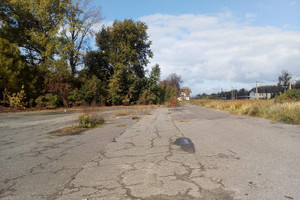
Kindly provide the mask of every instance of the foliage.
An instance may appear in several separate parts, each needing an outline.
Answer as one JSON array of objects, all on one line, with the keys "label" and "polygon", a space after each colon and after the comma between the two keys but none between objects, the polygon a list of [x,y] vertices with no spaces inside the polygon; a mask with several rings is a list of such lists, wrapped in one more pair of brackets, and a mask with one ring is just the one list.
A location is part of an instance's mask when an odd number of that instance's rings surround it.
[{"label": "foliage", "polygon": [[0,36],[8,40],[8,41],[17,43],[18,47],[23,49],[22,53],[24,54],[26,61],[32,65],[36,65],[41,63],[48,59],[52,59],[55,53],[58,42],[57,34],[60,28],[68,2],[68,0],[36,0],[28,1],[10,0],[1,1],[0,7],[1,25]]},{"label": "foliage", "polygon": [[99,103],[104,103],[106,94],[104,83],[101,82],[96,76],[92,76],[92,78],[88,80],[84,80],[84,82],[80,90],[79,91],[80,96],[86,103],[90,104],[94,101]]},{"label": "foliage", "polygon": [[68,97],[68,101],[70,106],[77,106],[81,105],[83,97],[82,96],[79,92],[78,88],[75,88],[75,89],[71,91],[69,96]]},{"label": "foliage", "polygon": [[[88,0],[33,0],[29,1],[9,0],[0,1],[0,92],[2,93],[6,90],[7,94],[23,91],[29,100],[29,106],[33,106],[35,102],[39,107],[54,108],[58,106],[75,106],[84,104],[111,105],[156,104],[170,100],[178,94],[182,82],[181,77],[172,73],[165,82],[160,83],[160,65],[155,65],[149,74],[145,69],[149,63],[149,59],[154,56],[150,48],[152,43],[147,34],[147,25],[141,21],[136,22],[132,20],[115,21],[112,26],[103,26],[96,35],[96,44],[99,49],[89,52],[88,39],[95,34],[92,27],[100,21],[100,8],[91,7]],[[82,67],[80,71],[78,66]],[[24,102],[23,98],[20,102]]]},{"label": "foliage", "polygon": [[93,128],[98,126],[104,123],[105,121],[102,115],[98,113],[93,112],[93,113],[88,114],[86,113],[82,113],[79,117],[79,126],[85,128]]},{"label": "foliage", "polygon": [[180,76],[175,73],[173,73],[169,75],[166,80],[162,81],[162,83],[161,84],[168,88],[173,87],[172,92],[174,92],[174,95],[179,96],[181,85],[183,82],[181,76]]},{"label": "foliage", "polygon": [[20,78],[19,80],[22,71],[25,67],[25,63],[21,61],[20,53],[19,49],[18,49],[16,44],[11,43],[7,40],[0,38],[0,78],[1,76],[0,83],[0,89],[4,90],[5,87],[8,91],[18,91],[21,89],[19,85],[20,85]]},{"label": "foliage", "polygon": [[176,96],[173,96],[166,104],[167,107],[176,107],[180,104],[179,103],[177,99]]},{"label": "foliage", "polygon": [[284,94],[280,93],[279,95],[275,97],[275,101],[281,103],[291,101],[300,101],[300,90],[296,89],[290,89],[292,90],[287,90]]},{"label": "foliage", "polygon": [[[8,100],[7,102],[9,105],[9,107],[16,109],[25,109],[25,107],[27,103],[25,102],[26,96],[26,94],[24,90],[24,86],[22,86],[20,91],[16,93],[10,94],[5,88],[5,92],[4,93]],[[6,103],[5,101],[4,103]]]},{"label": "foliage", "polygon": [[150,48],[151,42],[152,41],[148,41],[148,36],[146,31],[148,27],[145,23],[141,22],[134,22],[133,20],[129,20],[125,19],[123,22],[119,21],[114,21],[112,27],[107,27],[103,26],[101,30],[96,35],[96,41],[99,48],[100,55],[104,55],[103,58],[108,60],[103,62],[113,66],[120,64],[124,65],[129,67],[136,77],[143,78],[144,76],[144,68],[149,62],[148,58],[152,58],[153,54]]},{"label": "foliage", "polygon": [[55,95],[51,93],[47,93],[47,94],[39,96],[35,101],[36,105],[39,107],[43,107],[51,109],[56,108],[58,104],[58,99],[57,95]]}]

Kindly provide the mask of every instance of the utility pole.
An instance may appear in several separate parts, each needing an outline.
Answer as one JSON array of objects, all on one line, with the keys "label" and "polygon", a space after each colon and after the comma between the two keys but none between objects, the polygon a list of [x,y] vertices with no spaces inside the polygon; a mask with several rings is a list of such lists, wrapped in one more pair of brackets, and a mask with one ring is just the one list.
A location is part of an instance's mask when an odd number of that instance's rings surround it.
[{"label": "utility pole", "polygon": [[289,74],[289,90],[291,90],[292,80],[291,71]]},{"label": "utility pole", "polygon": [[257,80],[256,83],[256,98],[258,101],[258,89]]}]

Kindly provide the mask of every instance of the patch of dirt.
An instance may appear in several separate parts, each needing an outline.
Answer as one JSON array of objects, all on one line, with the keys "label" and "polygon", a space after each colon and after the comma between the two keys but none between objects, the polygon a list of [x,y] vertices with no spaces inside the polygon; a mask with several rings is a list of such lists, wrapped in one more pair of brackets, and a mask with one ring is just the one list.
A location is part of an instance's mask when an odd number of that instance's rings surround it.
[{"label": "patch of dirt", "polygon": [[78,135],[88,130],[88,128],[76,127],[66,127],[64,128],[50,132],[49,134],[56,136],[61,136],[74,135]]}]

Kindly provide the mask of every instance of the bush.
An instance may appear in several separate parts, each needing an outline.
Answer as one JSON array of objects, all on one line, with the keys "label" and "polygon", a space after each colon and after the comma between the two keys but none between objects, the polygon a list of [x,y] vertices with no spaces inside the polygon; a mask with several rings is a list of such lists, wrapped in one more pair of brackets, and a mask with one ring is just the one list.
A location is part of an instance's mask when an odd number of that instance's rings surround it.
[{"label": "bush", "polygon": [[281,103],[289,101],[300,101],[300,90],[296,89],[290,89],[292,90],[287,90],[284,94],[280,93],[277,97],[276,95],[275,101],[279,103]]},{"label": "bush", "polygon": [[68,97],[69,105],[72,106],[78,106],[82,104],[82,100],[83,98],[81,94],[80,94],[78,89],[77,88],[75,89],[72,91],[71,91],[69,96]]},{"label": "bush", "polygon": [[10,93],[5,89],[4,93],[7,98],[8,98],[8,102],[4,102],[4,103],[8,103],[11,108],[25,109],[25,105],[28,104],[24,101],[26,98],[26,94],[24,90],[24,85],[22,85],[21,90],[20,92],[15,93],[14,92],[11,96]]},{"label": "bush", "polygon": [[79,91],[80,96],[81,94],[81,99],[84,100],[89,106],[93,101],[97,102],[104,103],[105,99],[104,97],[106,93],[105,88],[105,84],[101,82],[102,81],[95,76],[92,76],[92,78],[88,80],[84,83]]},{"label": "bush", "polygon": [[51,93],[47,93],[46,95],[42,95],[38,97],[35,101],[35,102],[38,108],[39,107],[45,107],[51,109],[56,108],[58,104],[58,99],[57,95],[55,95]]},{"label": "bush", "polygon": [[173,97],[166,103],[167,105],[167,107],[177,107],[179,104],[179,102],[175,96]]}]

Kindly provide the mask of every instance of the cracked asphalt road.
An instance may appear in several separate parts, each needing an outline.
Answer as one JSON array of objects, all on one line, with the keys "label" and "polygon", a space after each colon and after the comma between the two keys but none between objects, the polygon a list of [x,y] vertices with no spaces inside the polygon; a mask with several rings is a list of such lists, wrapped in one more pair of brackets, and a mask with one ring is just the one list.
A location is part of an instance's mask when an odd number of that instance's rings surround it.
[{"label": "cracked asphalt road", "polygon": [[[226,200],[241,199],[300,199],[300,154],[300,126],[296,126],[277,123],[271,123],[267,120],[236,115],[227,114],[223,112],[187,105],[179,108],[161,108],[151,111],[151,115],[140,116],[140,120],[133,124],[131,117],[122,117],[111,121],[103,128],[95,129],[81,135],[58,137],[49,137],[46,130],[35,134],[23,131],[17,134],[13,131],[13,127],[5,126],[1,119],[0,176],[1,199],[140,199],[159,199],[163,200],[172,199]],[[173,143],[178,137],[189,137],[195,145],[195,153],[188,153]],[[121,135],[111,142],[115,136]],[[31,130],[29,125],[26,130]]]}]

